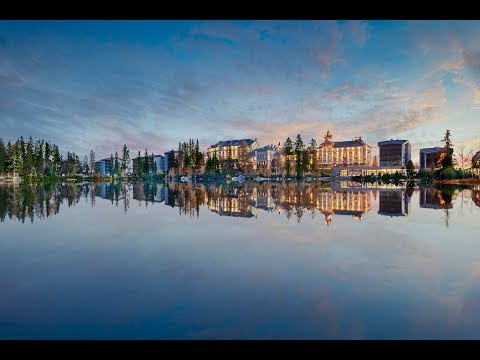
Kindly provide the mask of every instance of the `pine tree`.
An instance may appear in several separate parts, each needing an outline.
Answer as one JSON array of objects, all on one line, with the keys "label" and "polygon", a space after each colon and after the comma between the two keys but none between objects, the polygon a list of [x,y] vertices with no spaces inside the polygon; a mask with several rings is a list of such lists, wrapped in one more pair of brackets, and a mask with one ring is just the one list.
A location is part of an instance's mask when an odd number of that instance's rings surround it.
[{"label": "pine tree", "polygon": [[196,156],[195,157],[195,166],[196,168],[200,168],[201,164],[202,157],[199,148],[199,143],[198,139],[196,139],[195,152]]},{"label": "pine tree", "polygon": [[120,165],[118,156],[118,152],[116,150],[114,162],[114,167],[113,171],[115,175],[119,176],[120,174]]},{"label": "pine tree", "polygon": [[446,152],[447,152],[445,156],[442,160],[442,168],[445,169],[453,166],[453,145],[451,141],[450,136],[451,135],[450,130],[446,130],[445,136],[444,137],[441,141],[445,143]]},{"label": "pine tree", "polygon": [[0,174],[5,173],[6,173],[7,169],[6,170],[7,156],[7,150],[5,146],[4,142],[2,138],[0,138]]},{"label": "pine tree", "polygon": [[123,159],[122,162],[122,167],[121,169],[123,174],[125,174],[127,170],[130,166],[130,160],[129,151],[126,144],[124,144],[122,154]]},{"label": "pine tree", "polygon": [[140,151],[138,151],[137,159],[137,171],[136,175],[141,178],[143,175],[143,163]]},{"label": "pine tree", "polygon": [[113,154],[111,154],[110,163],[110,170],[109,175],[113,175],[114,173],[114,161]]},{"label": "pine tree", "polygon": [[95,173],[96,172],[95,165],[95,153],[92,149],[90,152],[90,169],[91,173]]},{"label": "pine tree", "polygon": [[50,175],[51,171],[51,163],[52,149],[47,140],[45,143],[45,154],[44,152],[45,166],[46,174]]},{"label": "pine tree", "polygon": [[150,170],[150,166],[149,161],[147,149],[145,149],[144,159],[143,162],[144,166],[143,170],[144,174],[149,174]]},{"label": "pine tree", "polygon": [[179,142],[178,153],[177,164],[177,168],[180,169],[183,167],[184,159],[183,148],[181,142]]},{"label": "pine tree", "polygon": [[238,161],[241,168],[241,170],[245,172],[248,164],[248,145],[246,141],[244,140],[242,140],[239,147]]},{"label": "pine tree", "polygon": [[310,168],[310,172],[312,175],[317,173],[317,168],[316,153],[316,149],[317,145],[315,139],[312,138],[309,145],[309,154]]},{"label": "pine tree", "polygon": [[31,137],[30,137],[26,147],[26,153],[24,163],[23,173],[26,175],[32,173],[34,163],[33,158],[34,157],[33,150],[33,141]]},{"label": "pine tree", "polygon": [[413,178],[414,173],[415,169],[412,160],[409,160],[406,166],[407,174],[407,175],[409,178]]},{"label": "pine tree", "polygon": [[55,174],[58,175],[60,174],[60,168],[62,161],[62,157],[59,152],[58,146],[56,145],[54,145],[53,152],[53,163]]},{"label": "pine tree", "polygon": [[18,142],[14,144],[13,144],[12,148],[11,157],[11,162],[10,162],[8,171],[12,172],[15,177],[17,173],[21,167],[21,147],[20,147]]},{"label": "pine tree", "polygon": [[292,154],[293,144],[290,138],[288,136],[287,139],[284,144],[285,150],[286,161],[285,162],[285,169],[287,177],[290,177],[291,166],[290,157]]},{"label": "pine tree", "polygon": [[299,178],[303,176],[303,169],[302,158],[301,153],[303,149],[303,142],[302,138],[299,133],[297,136],[297,140],[295,142],[295,154],[297,158],[297,166],[296,164],[297,172],[297,178]]}]

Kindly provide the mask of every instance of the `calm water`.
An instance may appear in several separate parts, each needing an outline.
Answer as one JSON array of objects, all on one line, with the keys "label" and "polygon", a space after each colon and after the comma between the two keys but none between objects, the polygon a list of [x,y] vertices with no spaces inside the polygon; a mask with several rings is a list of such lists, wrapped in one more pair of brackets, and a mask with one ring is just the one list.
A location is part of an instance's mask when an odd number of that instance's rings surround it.
[{"label": "calm water", "polygon": [[335,185],[247,184],[240,187],[208,187],[179,184],[169,186],[140,184],[33,187],[0,187],[0,338],[5,339],[86,339],[411,339],[480,339],[480,187],[462,190],[425,188],[417,189],[352,187],[359,185],[344,183]]}]

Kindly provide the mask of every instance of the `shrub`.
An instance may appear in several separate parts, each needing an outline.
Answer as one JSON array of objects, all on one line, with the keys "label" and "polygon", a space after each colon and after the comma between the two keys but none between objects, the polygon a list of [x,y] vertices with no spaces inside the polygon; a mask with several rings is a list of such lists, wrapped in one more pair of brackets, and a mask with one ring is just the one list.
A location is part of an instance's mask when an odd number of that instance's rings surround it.
[{"label": "shrub", "polygon": [[451,180],[452,179],[456,179],[457,177],[457,171],[452,167],[448,167],[445,169],[440,171],[440,178],[443,179]]}]

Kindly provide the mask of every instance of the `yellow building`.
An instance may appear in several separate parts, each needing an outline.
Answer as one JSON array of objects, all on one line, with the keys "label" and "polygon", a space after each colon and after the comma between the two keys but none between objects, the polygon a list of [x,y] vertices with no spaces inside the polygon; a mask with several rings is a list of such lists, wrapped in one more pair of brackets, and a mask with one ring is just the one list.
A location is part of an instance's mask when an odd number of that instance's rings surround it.
[{"label": "yellow building", "polygon": [[339,141],[337,142],[333,141],[333,137],[328,130],[324,138],[325,140],[317,149],[317,159],[321,167],[325,167],[327,168],[341,166],[362,166],[371,165],[371,147],[363,141],[362,137],[355,137],[355,139],[351,141]]},{"label": "yellow building", "polygon": [[215,153],[218,160],[226,160],[229,155],[229,151],[231,157],[233,161],[238,161],[239,155],[239,151],[243,141],[246,143],[249,154],[258,148],[258,143],[256,139],[241,139],[237,140],[220,141],[215,144],[210,146],[207,150],[208,158],[212,158]]}]

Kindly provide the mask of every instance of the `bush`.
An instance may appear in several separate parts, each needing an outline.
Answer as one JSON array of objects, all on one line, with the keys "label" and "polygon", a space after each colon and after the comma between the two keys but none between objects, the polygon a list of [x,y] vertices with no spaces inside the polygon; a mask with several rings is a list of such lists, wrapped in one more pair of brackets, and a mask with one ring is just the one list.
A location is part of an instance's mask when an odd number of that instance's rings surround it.
[{"label": "bush", "polygon": [[440,178],[443,179],[451,180],[452,179],[456,179],[457,177],[457,171],[452,167],[448,167],[445,169],[440,171]]},{"label": "bush", "polygon": [[419,178],[423,181],[431,181],[433,177],[433,173],[432,172],[425,169],[422,169],[418,172],[417,177]]}]

